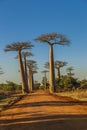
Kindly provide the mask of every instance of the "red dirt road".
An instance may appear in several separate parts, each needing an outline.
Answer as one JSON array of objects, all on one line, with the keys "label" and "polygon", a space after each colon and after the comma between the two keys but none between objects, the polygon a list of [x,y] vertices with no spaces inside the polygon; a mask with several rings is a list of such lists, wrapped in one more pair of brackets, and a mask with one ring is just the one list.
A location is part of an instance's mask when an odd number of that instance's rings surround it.
[{"label": "red dirt road", "polygon": [[18,102],[8,109],[1,112],[0,113],[0,130],[87,130],[87,103],[82,103],[76,102],[72,100],[70,102],[70,99],[58,96],[55,96],[51,95],[44,91],[40,90],[26,96]]}]

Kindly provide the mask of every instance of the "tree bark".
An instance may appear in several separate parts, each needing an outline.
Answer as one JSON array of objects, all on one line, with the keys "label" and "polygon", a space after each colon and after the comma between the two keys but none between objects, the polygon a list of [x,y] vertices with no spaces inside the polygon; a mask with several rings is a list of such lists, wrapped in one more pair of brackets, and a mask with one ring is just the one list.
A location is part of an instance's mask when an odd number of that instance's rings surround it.
[{"label": "tree bark", "polygon": [[45,73],[45,77],[44,75],[45,79],[45,84],[44,82],[45,85],[45,89],[47,89],[47,83],[46,72]]},{"label": "tree bark", "polygon": [[18,57],[20,69],[20,74],[22,85],[22,93],[26,93],[26,84],[24,71],[22,59],[21,55],[21,51],[18,51]]},{"label": "tree bark", "polygon": [[58,69],[58,74],[57,75],[59,80],[60,78],[60,67],[58,67],[57,71]]},{"label": "tree bark", "polygon": [[32,92],[33,88],[33,84],[31,83],[33,82],[32,79],[32,71],[29,67],[28,76],[28,84],[29,92]]},{"label": "tree bark", "polygon": [[26,83],[26,88],[27,92],[29,92],[28,87],[28,82],[27,71],[26,58],[25,56],[24,59],[24,70]]},{"label": "tree bark", "polygon": [[34,75],[32,73],[32,90],[34,90]]},{"label": "tree bark", "polygon": [[49,60],[50,72],[50,81],[49,82],[50,86],[49,90],[50,88],[50,93],[55,92],[56,91],[55,80],[55,75],[54,66],[54,62],[53,49],[53,45],[50,45],[50,53],[49,58],[50,62]]}]

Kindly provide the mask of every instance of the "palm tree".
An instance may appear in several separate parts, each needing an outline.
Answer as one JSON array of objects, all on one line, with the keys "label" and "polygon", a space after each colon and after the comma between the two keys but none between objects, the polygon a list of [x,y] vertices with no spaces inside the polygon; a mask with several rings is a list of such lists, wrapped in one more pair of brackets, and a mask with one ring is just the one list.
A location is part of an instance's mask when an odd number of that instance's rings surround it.
[{"label": "palm tree", "polygon": [[29,91],[32,92],[34,86],[32,85],[34,85],[33,82],[33,74],[35,70],[36,72],[36,67],[37,69],[36,65],[37,67],[36,62],[36,61],[31,60],[27,60],[27,64],[29,72],[28,70],[28,83]]},{"label": "palm tree", "polygon": [[75,74],[71,72],[74,70],[73,67],[69,67],[65,70],[69,73],[66,74],[70,77],[71,77]]},{"label": "palm tree", "polygon": [[40,36],[35,39],[37,42],[41,42],[46,43],[50,46],[50,50],[49,61],[50,75],[50,91],[51,93],[56,91],[55,80],[54,64],[54,60],[53,49],[53,45],[59,44],[60,45],[66,45],[70,43],[70,42],[64,35],[56,33],[52,33],[48,34],[44,34]]},{"label": "palm tree", "polygon": [[26,62],[26,58],[30,56],[32,56],[34,55],[30,52],[22,52],[22,56],[24,59],[24,69],[26,82],[27,85],[26,88],[28,92],[28,85],[27,72],[27,67]]},{"label": "palm tree", "polygon": [[27,92],[26,87],[26,82],[24,70],[22,59],[21,51],[25,49],[30,49],[34,46],[30,44],[32,43],[28,42],[15,42],[11,44],[6,46],[6,48],[4,49],[6,52],[11,51],[16,51],[18,54],[18,59],[20,68],[20,72],[22,85],[22,93],[26,93]]},{"label": "palm tree", "polygon": [[55,67],[57,70],[57,74],[59,80],[60,78],[60,68],[67,65],[67,62],[59,61],[55,61]]}]

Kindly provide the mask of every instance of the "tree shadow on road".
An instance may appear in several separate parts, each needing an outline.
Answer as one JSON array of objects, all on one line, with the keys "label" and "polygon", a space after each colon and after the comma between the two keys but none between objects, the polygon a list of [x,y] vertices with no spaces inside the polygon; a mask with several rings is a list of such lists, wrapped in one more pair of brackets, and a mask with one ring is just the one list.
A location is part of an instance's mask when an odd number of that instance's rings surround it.
[{"label": "tree shadow on road", "polygon": [[8,120],[0,120],[0,130],[87,130],[87,115],[77,115],[73,114],[75,115],[70,114],[72,115],[68,114],[62,114],[60,115],[41,115],[43,116],[39,115],[40,116],[36,115],[38,116],[34,115],[36,116],[33,115],[32,117],[23,118]]},{"label": "tree shadow on road", "polygon": [[[48,113],[43,111],[40,111],[39,106],[43,107],[44,109],[44,106],[48,106],[48,108],[52,108],[51,109],[58,106],[59,107],[69,106],[82,105],[84,108],[84,105],[87,105],[87,102],[71,101],[66,101],[60,100],[62,101],[47,101],[37,102],[21,103],[22,104],[17,103],[10,107],[10,111],[11,109],[15,109],[15,112],[13,113],[4,113],[4,110],[2,114],[1,112],[0,126],[0,130],[87,130],[87,114],[58,114],[54,109],[55,114]],[[25,109],[22,109],[26,111],[22,112],[18,108],[23,108]],[[31,108],[31,111],[27,110],[29,111],[27,113],[26,108]],[[36,106],[38,109],[35,111],[34,112]],[[16,107],[18,110],[19,111],[16,111]],[[11,115],[11,119],[9,118]],[[13,117],[15,118],[12,118]]]},{"label": "tree shadow on road", "polygon": [[13,104],[15,105],[11,107],[11,109],[16,108],[20,108],[24,107],[22,108],[27,107],[32,107],[45,106],[56,106],[54,107],[59,106],[67,106],[80,105],[84,105],[82,106],[87,105],[87,102],[80,102],[76,101],[78,102],[74,101],[76,102],[72,101],[44,101],[42,102],[35,102],[29,103],[17,104]]}]

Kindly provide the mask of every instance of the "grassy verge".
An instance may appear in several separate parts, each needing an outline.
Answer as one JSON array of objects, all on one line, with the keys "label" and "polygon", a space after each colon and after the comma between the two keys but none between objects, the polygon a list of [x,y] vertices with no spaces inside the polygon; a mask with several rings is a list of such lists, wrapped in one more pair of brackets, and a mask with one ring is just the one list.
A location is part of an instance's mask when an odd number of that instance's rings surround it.
[{"label": "grassy verge", "polygon": [[58,93],[58,95],[63,96],[71,97],[78,100],[83,101],[87,101],[87,90],[74,90],[76,91],[63,92]]}]

